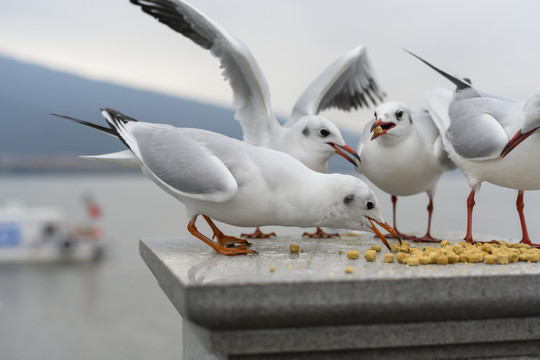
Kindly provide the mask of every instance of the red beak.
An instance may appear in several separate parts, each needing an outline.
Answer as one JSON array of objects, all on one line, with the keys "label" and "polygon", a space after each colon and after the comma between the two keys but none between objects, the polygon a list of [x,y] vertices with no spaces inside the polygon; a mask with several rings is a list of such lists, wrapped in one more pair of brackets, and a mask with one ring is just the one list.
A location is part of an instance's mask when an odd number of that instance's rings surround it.
[{"label": "red beak", "polygon": [[371,224],[371,228],[375,233],[381,240],[386,247],[391,251],[391,248],[385,237],[382,234],[376,227],[373,222],[374,222],[385,229],[386,230],[391,234],[397,238],[400,244],[402,243],[402,242],[401,238],[393,228],[387,223],[382,224],[376,220],[369,217],[367,217],[368,220]]},{"label": "red beak", "polygon": [[395,127],[395,123],[389,122],[384,122],[380,119],[377,119],[373,124],[370,131],[371,131],[372,133],[375,128],[380,127],[382,131],[381,131],[377,133],[373,133],[371,140],[373,140],[377,138],[382,135],[386,134],[389,130]]},{"label": "red beak", "polygon": [[[360,162],[360,158],[356,151],[349,146],[347,145],[342,146],[331,142],[327,142],[327,144],[333,148],[337,154],[341,156],[351,163],[356,167],[357,167]],[[353,155],[354,159],[350,156],[349,155]]]},{"label": "red beak", "polygon": [[502,151],[500,155],[500,158],[504,158],[509,153],[523,141],[539,128],[535,128],[526,133],[522,134],[520,129],[506,145]]}]

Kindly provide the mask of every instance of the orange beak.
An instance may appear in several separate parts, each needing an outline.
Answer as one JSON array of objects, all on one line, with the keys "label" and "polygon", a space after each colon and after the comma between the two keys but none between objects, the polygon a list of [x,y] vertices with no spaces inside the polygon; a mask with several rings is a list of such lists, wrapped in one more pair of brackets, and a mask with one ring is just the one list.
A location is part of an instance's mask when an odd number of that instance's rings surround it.
[{"label": "orange beak", "polygon": [[377,228],[374,223],[374,222],[383,228],[398,239],[398,240],[401,246],[402,242],[402,241],[400,237],[394,229],[387,223],[381,223],[369,217],[367,217],[367,218],[371,225],[371,228],[375,234],[379,237],[385,246],[391,251],[391,248],[385,237],[382,234]]},{"label": "orange beak", "polygon": [[[349,146],[347,145],[342,146],[331,142],[327,142],[327,144],[333,148],[337,154],[341,156],[351,163],[356,167],[358,167],[358,165],[361,161],[359,156],[356,151]],[[349,156],[349,154],[353,156],[353,157]]]}]

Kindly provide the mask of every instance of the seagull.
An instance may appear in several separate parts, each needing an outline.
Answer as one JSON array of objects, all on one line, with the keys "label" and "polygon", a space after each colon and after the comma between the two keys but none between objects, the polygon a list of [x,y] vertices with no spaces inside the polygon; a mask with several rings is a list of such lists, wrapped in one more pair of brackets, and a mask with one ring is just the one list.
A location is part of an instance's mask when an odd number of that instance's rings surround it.
[{"label": "seagull", "polygon": [[[374,114],[375,118],[366,124],[359,144],[358,153],[363,160],[356,169],[378,187],[391,195],[393,206],[393,227],[402,238],[412,239],[418,242],[441,242],[432,237],[430,231],[433,208],[433,198],[439,178],[445,172],[455,169],[455,165],[451,161],[443,147],[440,134],[427,110],[413,111],[404,103],[396,101],[390,101],[377,106]],[[403,234],[398,231],[396,221],[396,211],[397,197],[414,195],[425,191],[429,198],[428,211],[428,222],[426,234],[420,238]]]},{"label": "seagull", "polygon": [[[360,159],[354,149],[346,144],[337,126],[326,118],[317,115],[320,111],[334,107],[347,109],[369,106],[368,99],[373,103],[384,96],[370,64],[365,47],[359,47],[339,58],[317,77],[313,83],[303,92],[296,103],[288,120],[282,126],[278,121],[272,109],[268,84],[263,73],[253,55],[247,46],[200,11],[183,1],[171,0],[130,0],[134,4],[140,6],[143,11],[188,38],[201,47],[208,50],[219,59],[224,78],[228,80],[233,92],[233,102],[236,108],[235,118],[239,121],[243,132],[243,140],[248,144],[265,147],[284,152],[296,158],[313,170],[327,173],[329,157],[337,153],[356,166]],[[303,234],[318,237],[328,236],[318,228],[315,234]],[[254,236],[243,234],[247,237],[265,236],[257,229]]]},{"label": "seagull", "polygon": [[[374,192],[361,180],[349,175],[320,173],[310,169],[294,158],[282,152],[253,145],[206,130],[174,127],[169,125],[140,122],[113,109],[102,109],[101,113],[108,123],[107,127],[63,115],[55,115],[93,128],[119,139],[128,149],[120,152],[86,157],[139,169],[162,189],[183,203],[189,216],[188,231],[223,255],[255,254],[246,240],[224,235],[211,219],[240,227],[270,225],[306,227],[321,226],[374,231],[389,250],[390,246],[375,224],[397,236],[390,225],[384,221]],[[216,243],[198,231],[195,224],[200,214],[212,229]]]},{"label": "seagull", "polygon": [[516,205],[522,228],[522,238],[520,242],[535,247],[540,247],[540,245],[532,243],[529,237],[523,211],[524,206],[523,195],[525,190],[540,190],[540,167],[535,166],[540,155],[540,137],[536,130],[540,124],[540,91],[536,91],[525,101],[507,98],[486,93],[473,87],[468,80],[452,76],[411,53],[413,55],[456,85],[454,93],[444,89],[430,90],[427,95],[430,111],[443,137],[443,143],[451,159],[465,175],[471,190],[467,202],[467,232],[464,240],[470,243],[474,242],[472,234],[472,217],[475,193],[479,191],[482,182],[486,181],[499,186],[518,190]]}]

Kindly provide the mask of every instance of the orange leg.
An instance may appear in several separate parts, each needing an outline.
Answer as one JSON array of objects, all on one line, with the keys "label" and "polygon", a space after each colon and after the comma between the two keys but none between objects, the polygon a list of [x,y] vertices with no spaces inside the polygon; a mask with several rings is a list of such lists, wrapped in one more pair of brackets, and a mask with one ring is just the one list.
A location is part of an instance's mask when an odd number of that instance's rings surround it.
[{"label": "orange leg", "polygon": [[429,196],[429,203],[427,208],[428,212],[428,225],[426,234],[422,237],[416,239],[413,241],[422,243],[423,242],[436,243],[440,243],[441,241],[440,239],[436,239],[431,236],[430,232],[431,220],[432,220],[433,204],[432,198],[433,197]]},{"label": "orange leg", "polygon": [[251,234],[243,233],[240,235],[241,237],[250,238],[268,238],[274,236],[275,238],[276,234],[275,232],[268,233],[266,234],[261,231],[259,227],[257,227],[255,231],[252,233]]},{"label": "orange leg", "polygon": [[539,248],[540,244],[532,243],[528,234],[527,228],[523,211],[524,207],[523,196],[524,191],[520,190],[519,189],[518,196],[516,202],[516,206],[520,219],[520,221],[522,229],[522,238],[521,243],[527,244],[533,247]]},{"label": "orange leg", "polygon": [[484,242],[474,241],[472,235],[472,214],[475,203],[474,196],[475,198],[475,190],[474,186],[471,190],[471,191],[467,200],[467,230],[466,235],[464,239],[465,242],[473,244],[478,243],[493,243],[500,244],[497,240],[487,241],[489,242]]},{"label": "orange leg", "polygon": [[230,247],[236,245],[234,244],[238,244],[241,246],[246,247],[250,245],[248,241],[243,239],[239,239],[235,237],[224,235],[217,227],[209,217],[205,215],[202,215],[207,222],[211,228],[213,232],[213,237],[211,238],[216,238],[217,242],[221,245]]},{"label": "orange leg", "polygon": [[[204,242],[220,254],[231,256],[243,254],[257,254],[256,250],[246,249],[248,244],[246,240],[238,239],[233,237],[225,236],[207,216],[202,215],[208,223],[214,233],[213,237],[217,237],[218,243],[213,241],[198,231],[195,225],[196,220],[198,215],[194,215],[188,224],[187,228],[190,233]],[[239,247],[227,247],[223,244],[230,245],[235,243],[244,244]]]},{"label": "orange leg", "polygon": [[[411,240],[415,241],[417,239],[415,236],[409,235],[404,234],[398,231],[397,226],[396,214],[397,202],[397,196],[393,195],[392,194],[391,198],[393,206],[393,227],[396,232],[398,236],[405,240]],[[387,238],[395,238],[395,236],[391,234],[386,235]]]},{"label": "orange leg", "polygon": [[475,190],[474,186],[471,190],[471,191],[467,200],[467,230],[466,235],[464,239],[465,242],[474,244],[474,241],[472,235],[472,214],[475,203],[474,198],[475,194]]},{"label": "orange leg", "polygon": [[326,238],[339,237],[339,234],[337,233],[327,233],[323,231],[320,227],[317,227],[316,231],[317,232],[313,233],[304,232],[302,236],[307,236],[313,238]]}]

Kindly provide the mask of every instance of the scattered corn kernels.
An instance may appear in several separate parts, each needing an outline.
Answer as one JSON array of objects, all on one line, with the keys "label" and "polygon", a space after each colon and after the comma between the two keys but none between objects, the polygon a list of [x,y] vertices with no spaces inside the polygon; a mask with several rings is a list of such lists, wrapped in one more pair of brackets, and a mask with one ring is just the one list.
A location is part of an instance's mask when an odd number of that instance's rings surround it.
[{"label": "scattered corn kernels", "polygon": [[400,251],[400,246],[396,244],[391,244],[391,252],[396,253]]},{"label": "scattered corn kernels", "polygon": [[377,252],[373,250],[367,250],[364,254],[364,258],[368,261],[375,261]]},{"label": "scattered corn kernels", "polygon": [[347,251],[347,257],[350,259],[355,259],[359,258],[359,251],[357,250],[351,250]]},{"label": "scattered corn kernels", "polygon": [[394,261],[394,254],[390,253],[386,253],[383,258],[383,262],[388,263],[393,263]]},{"label": "scattered corn kernels", "polygon": [[300,249],[300,245],[296,244],[290,244],[290,252],[293,253],[298,253]]},{"label": "scattered corn kernels", "polygon": [[397,262],[401,263],[405,263],[408,257],[409,257],[408,254],[407,254],[403,252],[399,252],[396,254],[396,258]]},{"label": "scattered corn kernels", "polygon": [[354,271],[354,270],[352,266],[346,266],[344,272],[348,274],[355,272]]},{"label": "scattered corn kernels", "polygon": [[508,264],[508,256],[505,254],[500,254],[496,256],[496,263],[499,264]]},{"label": "scattered corn kernels", "polygon": [[538,252],[528,253],[528,261],[532,262],[536,262],[540,261],[540,254]]},{"label": "scattered corn kernels", "polygon": [[452,251],[450,251],[447,255],[449,265],[450,264],[454,264],[458,262],[459,262],[459,256]]},{"label": "scattered corn kernels", "polygon": [[376,126],[378,127],[373,128],[372,133],[376,135],[380,134],[383,131],[381,126]]},{"label": "scattered corn kernels", "polygon": [[436,263],[439,265],[447,265],[449,263],[447,255],[442,254],[436,257]]}]

